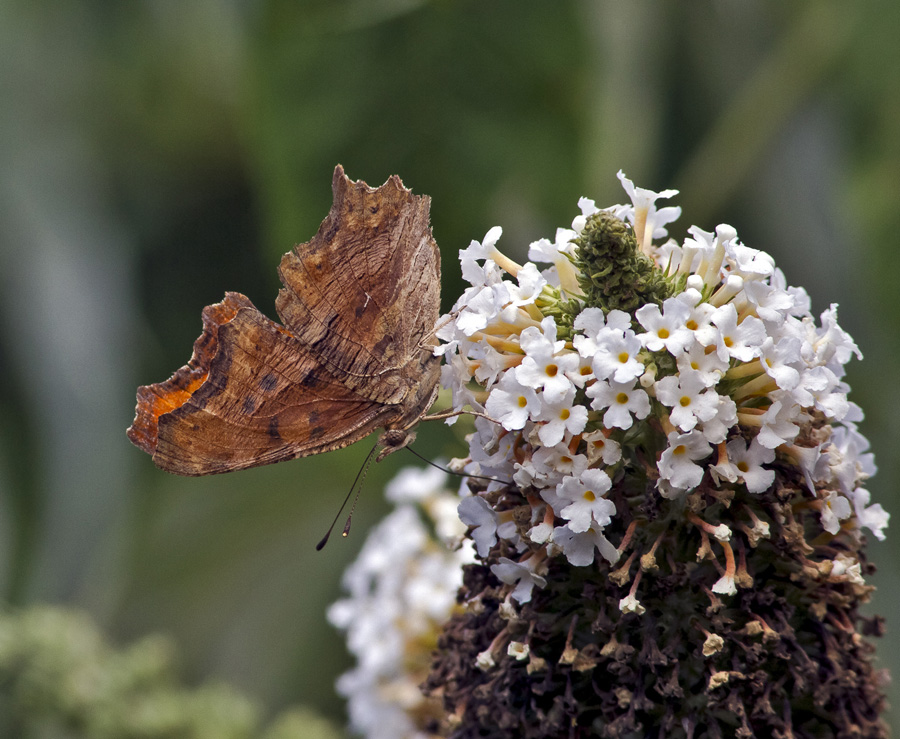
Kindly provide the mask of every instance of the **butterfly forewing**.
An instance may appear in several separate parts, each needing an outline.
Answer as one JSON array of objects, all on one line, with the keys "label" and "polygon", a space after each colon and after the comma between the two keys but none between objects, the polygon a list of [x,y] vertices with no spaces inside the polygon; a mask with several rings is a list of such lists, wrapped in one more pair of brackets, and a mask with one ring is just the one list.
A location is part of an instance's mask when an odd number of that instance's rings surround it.
[{"label": "butterfly forewing", "polygon": [[278,270],[284,285],[275,304],[283,323],[313,350],[335,375],[364,395],[380,403],[403,404],[421,385],[437,379],[437,363],[431,355],[432,333],[439,311],[439,253],[429,226],[429,198],[411,194],[395,175],[376,191],[360,182],[351,182],[338,167],[333,180],[334,205],[314,238],[285,255]]}]

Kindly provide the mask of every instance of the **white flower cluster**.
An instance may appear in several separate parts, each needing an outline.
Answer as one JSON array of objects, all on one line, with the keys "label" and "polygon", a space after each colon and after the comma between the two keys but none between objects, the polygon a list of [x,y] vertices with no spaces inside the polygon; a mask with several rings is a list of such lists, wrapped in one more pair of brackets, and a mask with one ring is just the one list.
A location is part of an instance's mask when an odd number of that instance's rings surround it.
[{"label": "white flower cluster", "polygon": [[[397,506],[369,535],[356,561],[344,572],[343,585],[349,596],[333,604],[328,614],[331,623],[346,632],[348,648],[356,658],[358,666],[339,677],[337,690],[347,698],[351,729],[371,739],[423,739],[428,735],[420,731],[413,720],[414,716],[440,715],[441,706],[429,706],[419,687],[428,672],[432,649],[442,626],[450,617],[462,579],[462,566],[475,558],[469,541],[454,550],[448,544],[458,544],[465,530],[456,513],[459,496],[445,489],[446,474],[439,470],[406,468],[388,486],[386,494]],[[434,534],[426,527],[425,518],[430,522]]]},{"label": "white flower cluster", "polygon": [[[639,250],[662,271],[674,291],[661,305],[646,303],[633,314],[584,305],[574,243],[598,208],[585,198],[571,229],[559,229],[553,241],[542,239],[530,245],[528,263],[519,266],[496,248],[502,232],[498,226],[460,252],[463,276],[471,285],[439,324],[436,354],[444,356],[442,383],[452,390],[454,409],[469,407],[481,413],[470,441],[469,472],[496,478],[486,494],[512,480],[531,502],[533,526],[524,542],[508,515],[495,510],[482,495],[464,499],[459,510],[483,558],[500,537],[525,556],[519,561],[505,559],[492,569],[501,580],[515,586],[512,597],[522,603],[530,599],[534,585],[542,586],[541,559],[563,553],[574,566],[592,564],[597,553],[613,563],[619,552],[603,533],[617,511],[606,495],[624,462],[623,450],[650,427],[665,440],[653,460],[659,495],[672,499],[696,488],[707,474],[715,485],[743,485],[749,493],[760,494],[772,485],[775,472],[767,468],[778,456],[799,467],[820,511],[822,528],[830,533],[867,527],[880,539],[889,516],[879,504],[871,505],[863,482],[876,471],[867,440],[856,429],[862,411],[848,400],[843,367],[859,349],[839,326],[834,304],[815,322],[805,290],[789,287],[770,255],[741,244],[733,227],[720,225],[711,233],[692,226],[682,243],[667,238],[666,226],[679,217],[681,208],[657,208],[657,200],[677,194],[638,189],[620,172],[619,177],[632,202],[604,210],[632,225]],[[553,310],[562,304],[580,305],[572,328],[562,333]],[[818,419],[834,426],[820,438],[800,433]]]}]

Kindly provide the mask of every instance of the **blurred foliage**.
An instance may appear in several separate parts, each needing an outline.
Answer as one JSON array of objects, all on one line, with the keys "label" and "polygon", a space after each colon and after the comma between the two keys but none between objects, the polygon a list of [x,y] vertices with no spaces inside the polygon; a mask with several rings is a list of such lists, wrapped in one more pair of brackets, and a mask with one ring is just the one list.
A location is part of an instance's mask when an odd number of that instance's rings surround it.
[{"label": "blurred foliage", "polygon": [[296,709],[276,718],[265,731],[260,727],[259,710],[252,702],[224,685],[211,684],[188,690],[177,685],[173,676],[174,643],[160,636],[147,636],[121,652],[107,645],[86,613],[49,607],[37,607],[13,613],[0,613],[0,730],[4,736],[81,739],[331,739],[340,734],[311,711]]},{"label": "blurred foliage", "polygon": [[[900,476],[897,363],[900,309],[894,295],[900,227],[900,5],[882,0],[728,3],[719,0],[616,3],[575,0],[542,3],[460,0],[198,0],[193,3],[0,0],[0,420],[0,583],[8,603],[69,602],[88,609],[114,638],[127,641],[160,630],[172,635],[189,679],[221,677],[273,709],[301,701],[339,719],[332,681],[348,664],[340,639],[325,623],[324,608],[337,596],[340,573],[383,508],[376,493],[398,465],[397,455],[371,471],[350,539],[313,552],[367,450],[366,445],[299,462],[212,478],[181,479],[163,475],[125,439],[137,384],[161,381],[185,361],[200,329],[200,310],[229,290],[241,290],[270,316],[278,284],[275,268],[280,254],[313,234],[330,206],[329,180],[335,163],[375,186],[396,172],[413,191],[432,195],[432,223],[444,256],[444,308],[461,289],[456,252],[497,223],[504,227],[501,249],[523,259],[529,242],[570,223],[582,194],[607,204],[625,199],[614,176],[620,167],[641,187],[681,187],[682,227],[732,222],[746,244],[772,252],[792,283],[808,287],[817,311],[839,301],[840,319],[867,355],[848,375],[882,470],[872,484],[873,499],[893,510]],[[884,662],[900,670],[894,602],[900,593],[898,536],[870,551],[882,571],[874,609],[889,613]],[[421,429],[417,449],[430,456],[460,454],[459,432],[435,425]]]}]

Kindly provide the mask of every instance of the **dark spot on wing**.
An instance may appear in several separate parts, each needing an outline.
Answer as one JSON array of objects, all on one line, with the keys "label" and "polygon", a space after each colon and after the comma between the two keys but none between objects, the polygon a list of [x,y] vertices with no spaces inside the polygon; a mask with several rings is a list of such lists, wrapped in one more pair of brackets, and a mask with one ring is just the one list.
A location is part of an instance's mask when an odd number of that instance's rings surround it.
[{"label": "dark spot on wing", "polygon": [[246,396],[242,403],[242,412],[248,415],[252,415],[256,409],[257,405],[255,398],[251,396]]},{"label": "dark spot on wing", "polygon": [[321,384],[321,380],[315,371],[311,371],[304,376],[300,383],[300,387],[311,388],[315,388]]},{"label": "dark spot on wing", "polygon": [[277,377],[272,373],[268,373],[262,377],[259,382],[259,388],[264,392],[270,392],[276,386],[277,382]]},{"label": "dark spot on wing", "polygon": [[325,431],[324,427],[320,426],[315,426],[310,430],[309,434],[311,439],[317,439],[321,437]]},{"label": "dark spot on wing", "polygon": [[279,423],[278,416],[276,415],[271,417],[267,431],[269,436],[275,439],[281,440],[281,436],[279,430]]},{"label": "dark spot on wing", "polygon": [[374,345],[372,353],[377,356],[382,355],[385,351],[394,341],[393,336],[389,335],[385,335],[376,345]]}]

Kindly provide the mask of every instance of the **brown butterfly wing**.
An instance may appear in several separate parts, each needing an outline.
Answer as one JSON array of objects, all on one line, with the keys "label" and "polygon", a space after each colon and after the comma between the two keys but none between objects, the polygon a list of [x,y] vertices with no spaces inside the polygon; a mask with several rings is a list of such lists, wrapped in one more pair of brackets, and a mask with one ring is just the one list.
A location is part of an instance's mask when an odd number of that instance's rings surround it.
[{"label": "brown butterfly wing", "polygon": [[138,389],[138,412],[128,437],[151,455],[161,469],[185,475],[206,475],[257,466],[340,448],[361,439],[397,416],[397,408],[372,403],[331,376],[297,339],[259,312],[245,296],[228,292],[224,301],[204,310],[204,333],[197,341],[191,362],[166,382]]},{"label": "brown butterfly wing", "polygon": [[[279,295],[279,308],[287,328],[266,318],[240,293],[227,293],[224,301],[203,310],[204,329],[189,363],[166,382],[139,388],[136,418],[128,432],[130,440],[152,456],[157,466],[177,474],[202,475],[241,469],[336,449],[351,444],[379,427],[405,429],[419,419],[433,399],[439,374],[438,364],[427,345],[439,308],[437,251],[428,228],[428,199],[410,195],[396,177],[375,191],[360,183],[351,183],[340,168],[335,173],[335,205],[313,242],[286,255],[292,280],[283,277],[286,287]],[[420,286],[421,304],[414,304],[409,290],[382,286],[378,280],[389,279]],[[311,273],[314,291],[296,283],[296,266]],[[427,291],[419,278],[402,271],[422,268],[435,279]],[[305,251],[325,233],[327,246]],[[341,193],[356,193],[347,212]],[[349,232],[362,228],[373,245]],[[334,270],[331,279],[322,280],[325,265]],[[345,274],[357,275],[362,287],[356,286]],[[388,264],[392,259],[405,266],[397,270]],[[361,203],[369,215],[359,219]]]},{"label": "brown butterfly wing", "polygon": [[333,178],[334,204],[314,238],[283,256],[279,269],[283,285],[275,304],[285,326],[302,339],[333,374],[351,388],[375,402],[398,406],[404,410],[400,426],[412,424],[427,408],[439,378],[439,363],[432,355],[434,327],[439,315],[440,283],[440,256],[429,225],[430,198],[413,195],[395,175],[378,189],[369,188],[364,182],[351,182],[338,165]]}]

